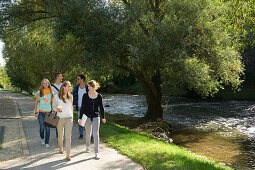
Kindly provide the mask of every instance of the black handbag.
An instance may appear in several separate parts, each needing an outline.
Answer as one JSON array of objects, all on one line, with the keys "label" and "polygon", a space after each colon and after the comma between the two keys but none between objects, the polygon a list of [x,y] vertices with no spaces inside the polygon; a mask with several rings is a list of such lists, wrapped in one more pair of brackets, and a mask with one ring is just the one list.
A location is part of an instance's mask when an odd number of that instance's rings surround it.
[{"label": "black handbag", "polygon": [[44,125],[52,128],[56,128],[59,120],[60,119],[57,115],[57,113],[55,113],[49,112],[51,113],[46,113],[45,116]]}]

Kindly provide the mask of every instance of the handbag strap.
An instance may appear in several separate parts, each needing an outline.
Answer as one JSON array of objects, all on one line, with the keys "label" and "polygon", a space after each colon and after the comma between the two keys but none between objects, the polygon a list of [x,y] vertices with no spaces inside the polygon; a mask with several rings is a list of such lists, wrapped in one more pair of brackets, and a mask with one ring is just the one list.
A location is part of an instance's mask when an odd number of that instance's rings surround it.
[{"label": "handbag strap", "polygon": [[53,83],[52,85],[58,92],[59,90]]}]

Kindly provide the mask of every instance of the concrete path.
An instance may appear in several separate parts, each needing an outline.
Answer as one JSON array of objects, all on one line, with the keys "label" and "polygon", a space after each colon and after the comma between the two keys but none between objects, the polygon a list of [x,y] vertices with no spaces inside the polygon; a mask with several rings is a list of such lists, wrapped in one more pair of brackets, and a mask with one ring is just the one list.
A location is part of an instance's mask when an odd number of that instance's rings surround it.
[{"label": "concrete path", "polygon": [[[56,138],[55,129],[51,129],[50,146],[48,149],[40,144],[39,129],[38,121],[34,116],[33,109],[34,111],[34,99],[22,95],[1,91],[0,92],[0,99],[3,104],[5,100],[11,104],[5,105],[4,109],[0,110],[0,128],[4,126],[4,139],[2,147],[0,150],[0,169],[38,169],[42,170],[55,169],[86,169],[90,170],[103,169],[139,170],[145,168],[127,157],[120,154],[115,150],[105,146],[106,145],[100,142],[100,160],[96,160],[92,144],[90,153],[85,153],[85,140],[79,140],[78,137],[79,136],[77,124],[75,122],[74,125],[72,135],[72,143],[71,154],[72,160],[68,162],[65,158],[65,155],[58,153],[57,139]],[[1,109],[3,105],[0,102]],[[6,115],[10,115],[11,117],[6,117]],[[10,105],[13,107],[8,107]],[[9,136],[7,141],[7,136]]]}]

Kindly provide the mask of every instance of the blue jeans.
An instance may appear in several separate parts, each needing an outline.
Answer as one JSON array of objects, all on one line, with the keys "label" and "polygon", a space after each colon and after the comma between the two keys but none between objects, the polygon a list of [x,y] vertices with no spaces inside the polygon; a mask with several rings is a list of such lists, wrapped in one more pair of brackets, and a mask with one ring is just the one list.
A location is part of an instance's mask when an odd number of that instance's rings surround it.
[{"label": "blue jeans", "polygon": [[44,139],[44,130],[45,132],[45,144],[49,144],[50,134],[50,127],[46,126],[43,124],[45,119],[45,113],[39,112],[38,121],[39,121],[40,129],[40,135],[41,139]]},{"label": "blue jeans", "polygon": [[[79,132],[80,136],[83,136],[83,127],[79,125],[78,124]],[[80,109],[79,107],[77,112],[78,116],[78,121],[79,119],[80,113]]]}]

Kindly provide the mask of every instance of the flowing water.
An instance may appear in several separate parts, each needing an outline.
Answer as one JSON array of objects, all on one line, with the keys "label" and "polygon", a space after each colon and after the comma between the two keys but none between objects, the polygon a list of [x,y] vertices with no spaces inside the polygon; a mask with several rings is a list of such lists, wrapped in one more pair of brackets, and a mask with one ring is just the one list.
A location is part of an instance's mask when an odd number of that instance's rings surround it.
[{"label": "flowing water", "polygon": [[[164,113],[163,117],[165,121],[172,125],[174,130],[172,137],[174,143],[184,147],[200,155],[203,155],[230,166],[235,169],[255,169],[255,101],[235,101],[213,102],[198,101],[180,97],[163,97],[163,103]],[[145,96],[141,95],[104,95],[104,100],[105,110],[110,113],[120,113],[140,117],[144,116],[147,109]]]}]

